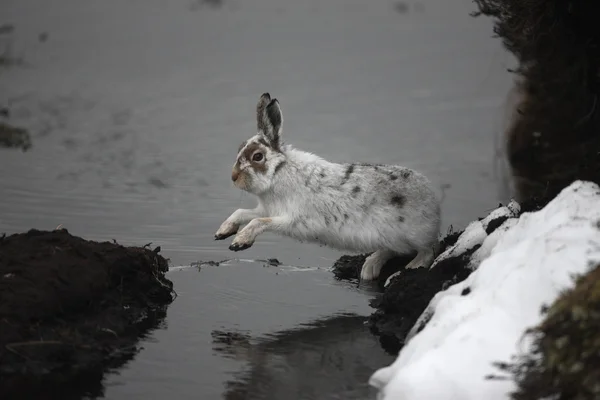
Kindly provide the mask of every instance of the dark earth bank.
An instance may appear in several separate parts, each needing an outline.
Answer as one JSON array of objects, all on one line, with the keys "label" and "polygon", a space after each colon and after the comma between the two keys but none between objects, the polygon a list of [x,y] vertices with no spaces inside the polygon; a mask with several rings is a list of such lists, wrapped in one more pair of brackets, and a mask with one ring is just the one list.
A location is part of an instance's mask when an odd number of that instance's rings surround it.
[{"label": "dark earth bank", "polygon": [[516,101],[508,129],[503,133],[505,149],[516,191],[516,200],[520,202],[532,197],[550,200],[573,181],[578,179],[600,183],[600,26],[597,22],[594,3],[581,0],[568,1],[556,0],[475,0],[479,10],[474,16],[484,15],[494,20],[494,32],[507,50],[515,56],[517,64],[514,68]]},{"label": "dark earth bank", "polygon": [[71,235],[67,230],[62,229],[49,232],[34,230],[0,238],[0,398],[79,398],[83,396],[99,396],[103,394],[102,378],[105,371],[121,366],[137,353],[139,340],[159,326],[166,316],[166,307],[175,299],[172,284],[165,276],[169,262],[159,254],[160,248],[152,250],[147,247],[125,247],[115,243],[90,241]]}]

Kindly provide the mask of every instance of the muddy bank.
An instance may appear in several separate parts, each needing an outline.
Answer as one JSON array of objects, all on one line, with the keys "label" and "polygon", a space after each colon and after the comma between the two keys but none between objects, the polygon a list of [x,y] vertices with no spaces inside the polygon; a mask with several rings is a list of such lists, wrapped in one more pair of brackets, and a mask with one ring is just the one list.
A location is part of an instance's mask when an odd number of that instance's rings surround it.
[{"label": "muddy bank", "polygon": [[70,234],[66,230],[46,231],[31,230],[26,233],[3,236],[0,242],[0,372],[2,379],[0,398],[48,398],[48,394],[61,387],[61,398],[77,398],[83,395],[97,396],[103,393],[101,381],[104,370],[120,366],[136,354],[138,340],[161,323],[166,313],[166,307],[174,298],[172,284],[164,275],[168,268],[168,261],[159,254],[160,248],[124,247],[116,243],[88,241]]}]

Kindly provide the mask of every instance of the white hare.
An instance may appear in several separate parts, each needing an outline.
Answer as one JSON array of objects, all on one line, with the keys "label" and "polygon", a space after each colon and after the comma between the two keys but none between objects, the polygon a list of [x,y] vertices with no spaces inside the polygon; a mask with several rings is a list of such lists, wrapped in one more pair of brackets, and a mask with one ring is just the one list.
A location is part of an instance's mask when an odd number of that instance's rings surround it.
[{"label": "white hare", "polygon": [[267,231],[289,236],[298,240],[322,244],[344,251],[356,253],[372,253],[364,262],[360,276],[362,280],[372,280],[379,276],[382,266],[395,255],[417,253],[406,268],[429,267],[434,260],[440,226],[440,205],[429,180],[417,171],[394,165],[377,165],[357,163],[338,164],[282,143],[281,132],[283,119],[279,102],[264,92],[258,102],[256,112],[258,133],[243,143],[239,149],[231,176],[235,186],[258,196],[258,206],[253,209],[239,209],[223,222],[214,238],[220,241],[237,233],[229,249],[236,252],[251,247],[257,236]]}]

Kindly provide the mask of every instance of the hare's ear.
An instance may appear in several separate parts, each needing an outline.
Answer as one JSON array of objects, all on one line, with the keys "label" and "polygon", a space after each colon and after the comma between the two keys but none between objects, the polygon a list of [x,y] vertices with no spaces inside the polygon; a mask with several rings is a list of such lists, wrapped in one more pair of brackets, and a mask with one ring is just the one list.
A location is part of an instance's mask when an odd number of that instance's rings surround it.
[{"label": "hare's ear", "polygon": [[283,121],[281,109],[279,103],[277,99],[272,99],[266,107],[265,112],[265,116],[266,128],[264,132],[265,136],[271,144],[273,148],[278,149],[281,142],[280,138],[282,125]]},{"label": "hare's ear", "polygon": [[271,100],[270,94],[268,93],[263,93],[260,97],[256,107],[256,111],[257,125],[258,132],[264,134],[267,130],[268,123],[265,111],[267,106]]}]

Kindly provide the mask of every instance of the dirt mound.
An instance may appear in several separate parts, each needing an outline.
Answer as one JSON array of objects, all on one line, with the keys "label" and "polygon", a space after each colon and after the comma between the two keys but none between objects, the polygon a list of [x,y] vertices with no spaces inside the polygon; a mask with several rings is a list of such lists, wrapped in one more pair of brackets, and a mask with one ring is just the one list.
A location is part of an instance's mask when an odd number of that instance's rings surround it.
[{"label": "dirt mound", "polygon": [[1,377],[0,398],[45,398],[60,387],[60,398],[76,398],[82,395],[99,396],[103,390],[100,381],[105,369],[121,365],[136,354],[138,340],[151,329],[157,327],[166,314],[166,307],[174,298],[172,283],[163,276],[168,268],[168,261],[158,254],[161,248],[151,250],[146,247],[126,247],[113,243],[88,241],[71,235],[66,230],[48,231],[32,230],[26,233],[2,237],[0,241],[0,373]]}]

